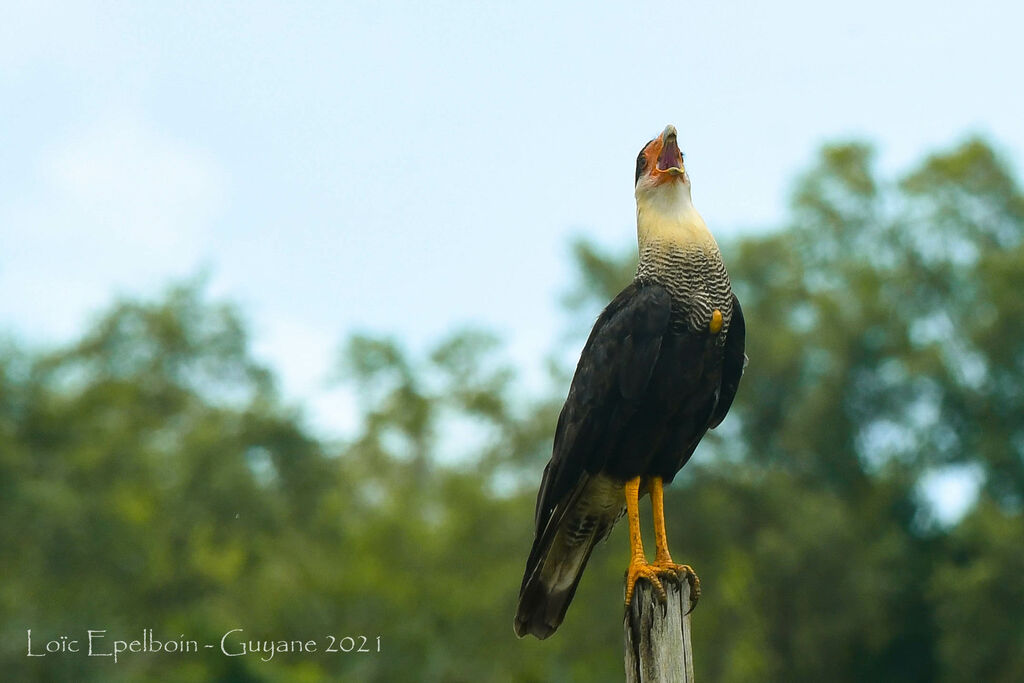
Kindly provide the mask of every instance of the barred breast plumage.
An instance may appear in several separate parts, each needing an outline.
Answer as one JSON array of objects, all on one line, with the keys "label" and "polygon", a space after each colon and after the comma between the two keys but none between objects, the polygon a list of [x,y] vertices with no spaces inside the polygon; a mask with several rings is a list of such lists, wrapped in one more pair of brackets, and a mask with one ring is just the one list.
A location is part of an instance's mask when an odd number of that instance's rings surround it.
[{"label": "barred breast plumage", "polygon": [[693,331],[706,330],[716,309],[723,315],[723,333],[720,340],[723,344],[732,316],[732,293],[730,279],[717,244],[666,244],[654,242],[643,246],[636,276],[637,284],[660,284],[670,293],[673,303],[673,314],[672,327],[677,332],[686,329]]}]

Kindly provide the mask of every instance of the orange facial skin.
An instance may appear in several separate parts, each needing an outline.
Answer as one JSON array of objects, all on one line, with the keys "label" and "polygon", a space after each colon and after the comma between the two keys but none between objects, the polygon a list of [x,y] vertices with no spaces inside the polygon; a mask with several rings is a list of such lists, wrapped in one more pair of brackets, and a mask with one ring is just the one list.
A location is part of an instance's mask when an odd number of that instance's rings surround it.
[{"label": "orange facial skin", "polygon": [[646,160],[645,175],[650,176],[654,184],[658,185],[683,179],[685,173],[682,154],[678,146],[676,138],[676,129],[672,126],[668,126],[662,134],[648,143],[643,152]]}]

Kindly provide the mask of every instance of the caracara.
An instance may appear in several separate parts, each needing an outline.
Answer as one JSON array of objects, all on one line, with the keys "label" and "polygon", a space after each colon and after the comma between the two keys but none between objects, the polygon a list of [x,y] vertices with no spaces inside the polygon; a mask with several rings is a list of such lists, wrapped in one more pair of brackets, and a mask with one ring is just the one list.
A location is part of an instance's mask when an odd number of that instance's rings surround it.
[{"label": "caracara", "polygon": [[[700,585],[691,567],[674,563],[668,551],[663,508],[663,489],[689,459],[707,430],[719,426],[733,402],[746,362],[744,321],[718,246],[692,202],[690,181],[677,142],[677,130],[671,125],[642,149],[637,159],[635,185],[639,263],[635,278],[600,314],[584,348],[556,427],[552,456],[544,471],[536,504],[535,539],[526,565],[514,625],[516,634],[547,638],[560,626],[595,544],[607,537],[618,518],[626,511],[629,525],[631,556],[626,575],[626,605],[630,603],[637,579],[648,579],[662,597],[665,593],[659,577],[686,576],[695,602]],[[652,500],[656,553],[654,563],[647,562],[641,540],[638,499],[649,492]]]}]

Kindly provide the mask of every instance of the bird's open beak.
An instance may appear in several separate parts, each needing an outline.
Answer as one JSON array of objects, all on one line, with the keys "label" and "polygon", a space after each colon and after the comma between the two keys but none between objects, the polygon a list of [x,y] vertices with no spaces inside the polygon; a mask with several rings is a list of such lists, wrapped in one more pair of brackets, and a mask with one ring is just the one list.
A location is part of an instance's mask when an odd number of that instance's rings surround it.
[{"label": "bird's open beak", "polygon": [[656,172],[666,173],[672,176],[682,176],[684,172],[682,155],[677,144],[677,132],[674,126],[668,125],[663,132],[661,136],[661,149],[657,159]]}]

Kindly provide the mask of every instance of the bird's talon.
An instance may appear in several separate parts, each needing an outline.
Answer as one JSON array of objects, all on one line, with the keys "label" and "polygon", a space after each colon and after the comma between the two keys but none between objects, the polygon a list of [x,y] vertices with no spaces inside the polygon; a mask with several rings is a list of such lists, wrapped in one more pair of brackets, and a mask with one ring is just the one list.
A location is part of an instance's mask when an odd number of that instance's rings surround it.
[{"label": "bird's talon", "polygon": [[667,601],[667,595],[660,579],[658,569],[655,565],[637,562],[629,565],[627,572],[627,583],[625,604],[628,606],[631,602],[634,593],[636,581],[641,578],[645,579],[652,584],[661,602],[664,603]]},{"label": "bird's talon", "polygon": [[690,613],[694,610],[701,595],[701,585],[700,580],[696,573],[688,565],[683,565],[686,571],[686,578],[690,586],[690,607],[686,614]]},{"label": "bird's talon", "polygon": [[690,584],[690,609],[685,613],[688,614],[693,611],[700,597],[701,591],[699,578],[692,568],[688,565],[675,563],[671,561],[656,561],[652,564],[660,576],[673,576],[679,578],[684,578]]},{"label": "bird's talon", "polygon": [[692,568],[688,565],[675,563],[670,560],[657,560],[651,565],[655,567],[659,575],[664,576],[673,576],[679,578],[694,574]]}]

